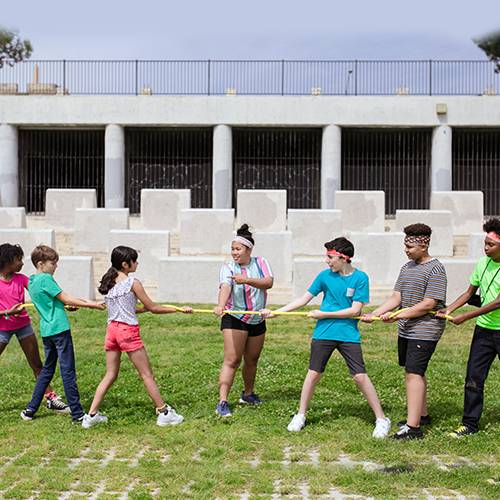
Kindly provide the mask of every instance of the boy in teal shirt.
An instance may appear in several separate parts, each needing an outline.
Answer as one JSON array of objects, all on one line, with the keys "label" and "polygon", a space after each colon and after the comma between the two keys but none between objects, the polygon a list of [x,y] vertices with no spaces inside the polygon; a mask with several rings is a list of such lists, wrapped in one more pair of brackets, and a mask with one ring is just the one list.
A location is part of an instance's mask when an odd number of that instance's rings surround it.
[{"label": "boy in teal shirt", "polygon": [[21,417],[25,420],[32,420],[42,401],[46,389],[53,377],[58,359],[60,364],[60,372],[67,401],[70,408],[73,421],[77,422],[83,419],[84,413],[80,401],[76,378],[75,359],[69,321],[66,314],[65,305],[101,309],[105,308],[105,304],[72,297],[63,291],[54,280],[53,275],[56,269],[59,257],[56,251],[45,245],[35,247],[31,255],[32,262],[38,272],[30,277],[28,288],[31,298],[40,316],[40,331],[45,353],[45,361],[36,383],[31,400],[21,413]]},{"label": "boy in teal shirt", "polygon": [[[344,359],[351,375],[363,394],[376,417],[376,425],[372,435],[375,438],[385,438],[389,432],[391,423],[383,411],[375,389],[366,372],[360,344],[361,340],[356,317],[360,316],[363,305],[369,301],[369,283],[367,274],[351,266],[351,260],[354,255],[354,246],[346,238],[340,237],[324,244],[326,251],[326,262],[329,268],[318,275],[304,295],[277,310],[285,312],[295,310],[308,304],[314,296],[323,293],[323,299],[319,310],[311,311],[309,316],[318,320],[312,337],[309,369],[303,384],[299,410],[287,427],[290,432],[298,432],[304,427],[306,420],[306,412],[316,385],[320,380],[332,353],[337,349]],[[272,311],[263,308],[262,313],[264,317],[273,318]]]},{"label": "boy in teal shirt", "polygon": [[471,300],[479,288],[480,292],[478,303],[470,302],[479,307],[475,310],[457,315],[453,320],[453,324],[460,324],[470,319],[477,318],[473,338],[471,344],[464,389],[464,408],[461,426],[451,433],[452,437],[460,438],[478,432],[479,428],[479,421],[483,410],[484,392],[484,384],[488,375],[491,365],[496,357],[500,358],[500,219],[494,218],[486,222],[483,227],[486,234],[484,242],[484,250],[486,255],[479,260],[471,277],[469,287],[449,307],[441,311],[437,315],[450,314]]}]

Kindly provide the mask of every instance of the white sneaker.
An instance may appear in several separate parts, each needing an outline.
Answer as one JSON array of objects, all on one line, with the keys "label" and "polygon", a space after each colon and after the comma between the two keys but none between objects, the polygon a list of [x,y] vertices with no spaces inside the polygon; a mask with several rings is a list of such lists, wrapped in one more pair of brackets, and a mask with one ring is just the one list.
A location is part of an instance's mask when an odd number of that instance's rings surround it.
[{"label": "white sneaker", "polygon": [[86,414],[84,415],[82,421],[82,426],[84,429],[88,429],[92,427],[93,426],[100,424],[105,423],[109,420],[108,419],[107,417],[98,413],[97,413],[93,416]]},{"label": "white sneaker", "polygon": [[157,419],[157,426],[175,425],[180,424],[185,418],[181,415],[176,413],[175,410],[167,406],[165,410],[159,413]]},{"label": "white sneaker", "polygon": [[375,428],[372,434],[372,437],[377,439],[381,439],[385,438],[389,434],[391,426],[391,422],[389,418],[385,417],[386,418],[377,418],[376,421]]},{"label": "white sneaker", "polygon": [[294,415],[291,421],[288,425],[287,428],[289,432],[299,432],[305,425],[306,419],[305,415],[301,414],[297,414],[295,415]]}]

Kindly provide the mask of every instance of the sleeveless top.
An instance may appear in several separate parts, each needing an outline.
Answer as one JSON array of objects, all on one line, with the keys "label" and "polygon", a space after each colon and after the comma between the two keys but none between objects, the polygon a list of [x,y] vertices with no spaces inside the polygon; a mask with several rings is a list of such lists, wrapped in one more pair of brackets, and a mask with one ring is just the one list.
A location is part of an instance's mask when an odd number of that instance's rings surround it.
[{"label": "sleeveless top", "polygon": [[135,294],[132,290],[133,283],[135,278],[131,277],[127,277],[126,279],[120,282],[116,283],[114,287],[108,292],[104,299],[107,307],[108,315],[108,323],[115,321],[132,325],[138,325],[136,313],[137,298]]}]

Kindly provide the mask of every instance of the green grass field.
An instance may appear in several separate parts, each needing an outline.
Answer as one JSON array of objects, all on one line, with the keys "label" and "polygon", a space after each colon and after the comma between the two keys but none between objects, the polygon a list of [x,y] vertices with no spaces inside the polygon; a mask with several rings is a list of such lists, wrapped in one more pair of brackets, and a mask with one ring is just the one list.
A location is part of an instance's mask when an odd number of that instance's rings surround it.
[{"label": "green grass field", "polygon": [[[0,498],[271,498],[500,498],[500,366],[496,360],[488,378],[481,433],[458,441],[450,439],[446,433],[456,427],[461,416],[465,367],[473,325],[448,326],[429,367],[429,408],[434,422],[422,441],[410,442],[376,441],[371,438],[374,420],[369,408],[352,382],[342,359],[335,353],[313,400],[306,427],[300,434],[289,434],[285,428],[297,407],[302,381],[308,365],[309,339],[314,322],[304,318],[282,318],[269,321],[266,344],[260,361],[256,390],[265,403],[257,408],[235,405],[232,419],[222,421],[214,415],[218,392],[218,373],[222,359],[222,341],[216,317],[205,315],[186,316],[178,314],[162,316],[141,315],[143,337],[163,395],[186,419],[179,427],[157,428],[153,407],[131,364],[124,358],[121,375],[103,403],[102,411],[110,420],[108,424],[87,430],[71,424],[70,416],[54,415],[43,407],[33,422],[23,422],[18,415],[30,398],[34,381],[15,338],[0,359],[2,382],[0,389]],[[361,325],[366,366],[393,423],[405,416],[405,396],[402,371],[396,360],[396,325]],[[94,390],[104,372],[103,342],[106,313],[82,310],[70,315],[75,344],[79,387],[84,408],[88,410]],[[242,385],[239,374],[230,399],[237,402]],[[57,374],[54,386],[62,394],[62,382]]]}]

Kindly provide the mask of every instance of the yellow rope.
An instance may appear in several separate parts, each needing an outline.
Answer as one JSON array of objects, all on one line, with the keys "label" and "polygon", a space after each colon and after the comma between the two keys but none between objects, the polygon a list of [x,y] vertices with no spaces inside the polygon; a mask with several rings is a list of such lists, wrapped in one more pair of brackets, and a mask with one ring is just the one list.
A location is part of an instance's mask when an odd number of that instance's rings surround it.
[{"label": "yellow rope", "polygon": [[[293,311],[289,312],[281,311],[272,311],[273,316],[296,316],[309,317],[310,312],[304,311]],[[222,312],[225,314],[252,315],[261,315],[261,311],[230,310],[226,310]],[[193,313],[213,314],[213,310],[209,309],[192,309]],[[402,308],[390,314],[390,318],[395,318],[402,312],[409,308]],[[170,307],[179,312],[184,312],[184,308],[169,304],[165,304],[166,307]],[[26,303],[21,305],[24,307],[34,307],[34,303]],[[74,310],[79,308],[73,306],[69,306],[65,305],[66,309]],[[443,315],[448,321],[452,321],[453,317],[450,315]],[[380,317],[376,316],[371,318],[372,321],[381,321]],[[351,319],[361,320],[362,316],[358,316]],[[428,313],[436,316],[437,312],[432,311]]]},{"label": "yellow rope", "polygon": [[[75,306],[71,306],[65,305],[64,307],[69,310],[72,311],[79,309],[79,308]],[[25,303],[20,305],[24,306],[23,307],[33,308],[35,307],[33,303]]]}]

